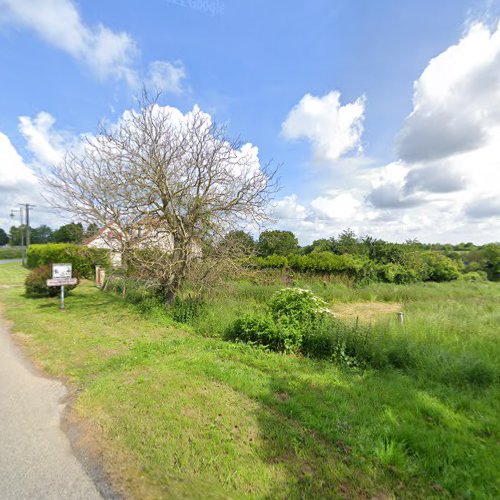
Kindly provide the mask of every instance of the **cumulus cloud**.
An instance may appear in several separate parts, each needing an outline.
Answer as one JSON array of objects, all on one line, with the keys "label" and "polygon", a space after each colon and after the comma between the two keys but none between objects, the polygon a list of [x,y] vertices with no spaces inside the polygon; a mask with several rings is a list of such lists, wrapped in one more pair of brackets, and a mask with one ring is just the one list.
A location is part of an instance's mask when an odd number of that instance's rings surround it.
[{"label": "cumulus cloud", "polygon": [[[498,216],[496,199],[500,199],[500,25],[493,30],[480,23],[474,23],[459,41],[431,60],[414,85],[413,110],[406,120],[398,137],[399,169],[396,173],[392,164],[378,170],[385,173],[383,179],[372,176],[372,187],[366,199],[374,207],[386,210],[411,208],[414,214],[417,206],[420,214],[427,213],[431,223],[429,230],[446,227],[448,231],[468,224],[464,217],[479,219]],[[443,217],[442,210],[447,212],[447,217]],[[470,228],[474,234],[478,228]]]},{"label": "cumulus cloud", "polygon": [[[137,89],[140,81],[136,63],[139,52],[135,40],[127,32],[117,32],[102,24],[91,26],[84,23],[73,0],[0,0],[0,24],[8,25],[30,30],[51,45],[63,51],[84,64],[101,80],[112,78],[125,81],[132,89]],[[182,89],[181,82],[187,76],[182,63],[173,63],[155,60],[150,66],[149,81],[165,92],[181,93]]]},{"label": "cumulus cloud", "polygon": [[388,182],[374,189],[366,197],[367,201],[377,208],[386,209],[399,209],[417,206],[423,203],[423,200],[416,197],[411,197],[404,196],[399,185],[395,183]]},{"label": "cumulus cloud", "polygon": [[172,62],[158,61],[154,61],[149,66],[148,86],[152,87],[156,91],[173,93],[174,94],[180,94],[184,92],[183,82],[186,77],[186,71],[184,65],[180,62],[170,63]]},{"label": "cumulus cloud", "polygon": [[336,161],[343,155],[353,150],[361,151],[361,137],[363,130],[363,122],[365,110],[365,96],[359,97],[355,102],[342,105],[340,101],[340,92],[332,91],[322,97],[315,97],[307,93],[289,113],[282,125],[282,133],[286,139],[296,139],[305,138],[309,140],[312,146],[315,162],[326,164]]},{"label": "cumulus cloud", "polygon": [[500,27],[492,30],[482,23],[474,23],[458,43],[450,47],[430,61],[420,78],[414,83],[413,110],[406,120],[398,140],[398,151],[401,158],[410,163],[444,158],[476,149],[485,144],[490,138],[490,127],[500,123],[500,114],[498,105],[500,101]]},{"label": "cumulus cloud", "polygon": [[500,217],[500,197],[485,197],[487,198],[478,199],[473,201],[469,203],[464,207],[464,211],[467,216],[476,219],[480,219],[494,217]]},{"label": "cumulus cloud", "polygon": [[[0,157],[2,160],[0,163],[0,226],[7,228],[11,223],[8,217],[11,209],[16,209],[19,203],[33,202],[39,198],[39,190],[37,180],[33,172],[24,162],[22,158],[18,153],[7,136],[0,132]],[[13,224],[18,224],[17,217]]]},{"label": "cumulus cloud", "polygon": [[135,41],[126,33],[113,31],[101,24],[94,27],[90,27],[84,24],[76,7],[72,1],[68,0],[1,0],[2,13],[0,19],[4,23],[12,24],[32,30],[50,44],[66,52],[76,59],[83,62],[99,77],[104,79],[112,76],[125,79],[130,83],[134,82],[136,76],[131,64],[137,52]]},{"label": "cumulus cloud", "polygon": [[432,164],[409,170],[405,179],[404,190],[406,194],[414,193],[419,191],[423,192],[438,193],[447,193],[459,191],[466,187],[467,183],[465,178],[458,169],[453,170],[453,166],[447,165],[438,165]]},{"label": "cumulus cloud", "polygon": [[333,220],[344,221],[348,223],[356,219],[359,213],[362,203],[350,193],[341,193],[333,196],[319,196],[311,201],[311,206],[314,211],[316,216]]},{"label": "cumulus cloud", "polygon": [[65,140],[62,133],[54,130],[55,118],[49,113],[45,112],[41,112],[34,118],[22,115],[19,119],[19,130],[27,142],[27,147],[33,154],[37,162],[46,165],[51,165],[59,163],[62,159],[66,148],[65,144]]},{"label": "cumulus cloud", "polygon": [[298,202],[298,196],[295,194],[291,194],[293,195],[286,196],[282,199],[274,203],[272,209],[272,216],[280,220],[289,220],[293,221],[300,220],[304,219],[306,215],[306,211],[305,207]]}]

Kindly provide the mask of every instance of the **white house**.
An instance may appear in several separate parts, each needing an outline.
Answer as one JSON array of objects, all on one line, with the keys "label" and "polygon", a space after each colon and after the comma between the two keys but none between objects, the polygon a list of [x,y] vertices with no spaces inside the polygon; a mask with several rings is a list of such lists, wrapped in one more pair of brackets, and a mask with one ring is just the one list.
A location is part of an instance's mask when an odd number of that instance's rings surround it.
[{"label": "white house", "polygon": [[[103,228],[94,236],[86,240],[83,244],[88,247],[105,249],[110,250],[111,260],[112,267],[119,267],[122,263],[122,257],[125,235],[123,231],[115,224],[108,224]],[[174,240],[172,234],[167,230],[149,230],[141,225],[132,230],[128,236],[129,240],[136,240],[136,248],[159,248],[169,252],[173,251],[174,247]],[[201,257],[201,248],[199,244],[193,242],[192,247],[192,255],[195,257]]]}]

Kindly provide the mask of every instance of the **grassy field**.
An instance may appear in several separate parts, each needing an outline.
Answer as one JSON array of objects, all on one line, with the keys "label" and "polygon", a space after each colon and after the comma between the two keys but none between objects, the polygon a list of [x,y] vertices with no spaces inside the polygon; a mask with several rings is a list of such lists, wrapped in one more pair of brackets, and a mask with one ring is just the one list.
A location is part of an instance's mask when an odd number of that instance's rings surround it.
[{"label": "grassy field", "polygon": [[20,259],[22,256],[22,252],[21,247],[17,247],[3,246],[4,247],[0,247],[0,260],[15,259]]},{"label": "grassy field", "polygon": [[[262,308],[266,299],[282,285],[258,285],[245,282],[229,284],[214,297],[202,316],[191,319],[189,327],[181,328],[154,305],[146,308],[124,303],[120,297],[98,291],[86,282],[67,298],[67,311],[59,312],[57,299],[27,299],[21,285],[25,271],[17,264],[0,265],[0,301],[16,335],[36,361],[48,374],[63,378],[75,389],[74,414],[83,421],[116,483],[137,498],[290,498],[443,497],[492,498],[500,496],[500,424],[499,365],[500,285],[491,283],[418,284],[409,286],[375,285],[356,290],[336,283],[310,283],[313,289],[347,320],[373,324],[374,332],[385,332],[380,341],[400,343],[416,363],[401,369],[350,369],[297,356],[283,355],[219,339],[226,325],[245,310]],[[394,312],[404,308],[405,326],[397,325]],[[483,367],[465,378],[460,375],[469,365]]]}]

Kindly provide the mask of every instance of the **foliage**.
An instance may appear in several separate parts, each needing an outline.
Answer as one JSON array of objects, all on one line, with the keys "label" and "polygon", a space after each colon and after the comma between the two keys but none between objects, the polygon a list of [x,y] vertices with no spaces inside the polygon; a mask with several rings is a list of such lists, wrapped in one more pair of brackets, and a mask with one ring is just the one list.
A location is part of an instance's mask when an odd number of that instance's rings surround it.
[{"label": "foliage", "polygon": [[70,244],[56,243],[41,245],[31,245],[27,252],[27,264],[28,268],[33,269],[41,265],[56,263],[71,263],[75,273],[79,273],[83,277],[91,279],[95,271],[95,266],[109,267],[109,252],[104,249],[91,248],[87,247]]},{"label": "foliage", "polygon": [[6,232],[1,228],[0,229],[0,246],[4,246],[8,244],[9,242],[9,238]]},{"label": "foliage", "polygon": [[278,255],[285,256],[292,253],[298,249],[298,240],[294,234],[290,231],[274,230],[268,230],[261,233],[257,245],[257,251],[260,256]]},{"label": "foliage", "polygon": [[83,225],[81,223],[77,223],[73,222],[62,226],[60,228],[53,232],[53,241],[57,243],[80,243],[83,241],[84,235]]},{"label": "foliage", "polygon": [[271,298],[268,305],[268,310],[263,314],[247,314],[235,321],[227,330],[226,335],[227,340],[237,340],[262,345],[272,350],[287,352],[295,352],[300,350],[304,334],[314,323],[331,314],[323,300],[313,294],[310,290],[294,288],[285,288],[276,292]]},{"label": "foliage", "polygon": [[171,311],[172,319],[181,323],[191,324],[194,320],[202,315],[205,310],[205,303],[200,298],[189,296],[185,298],[181,298],[177,296],[174,303],[171,307]]},{"label": "foliage", "polygon": [[[33,269],[27,276],[25,280],[25,291],[27,296],[31,297],[56,296],[60,293],[61,287],[47,286],[46,281],[52,277],[52,265],[46,264]],[[65,285],[65,292],[69,292],[74,289],[78,285]]]},{"label": "foliage", "polygon": [[9,230],[9,244],[12,246],[20,246],[23,241],[24,234],[26,227],[25,225],[18,226],[20,227],[12,226]]},{"label": "foliage", "polygon": [[451,259],[434,251],[423,252],[422,256],[426,266],[425,277],[424,281],[436,281],[434,282],[452,281],[459,278],[460,275],[459,264]]},{"label": "foliage", "polygon": [[240,230],[235,230],[229,232],[224,239],[224,244],[231,246],[236,249],[240,250],[244,255],[249,255],[253,253],[255,249],[255,242],[252,236],[248,233],[244,231]]},{"label": "foliage", "polygon": [[[312,356],[291,356],[197,335],[197,329],[178,329],[167,316],[142,314],[113,294],[105,294],[85,282],[68,299],[69,314],[59,315],[54,299],[26,300],[18,287],[0,287],[3,314],[13,323],[13,332],[23,332],[29,352],[50,375],[66,380],[71,389],[78,389],[78,414],[93,428],[98,429],[105,447],[104,461],[133,498],[193,498],[202,495],[220,498],[250,497],[267,498],[336,498],[340,494],[354,498],[394,497],[409,498],[498,498],[500,493],[498,444],[500,401],[498,387],[487,380],[499,381],[498,304],[500,291],[496,283],[459,282],[400,285],[379,283],[360,288],[347,287],[336,281],[312,277],[299,286],[308,286],[330,303],[369,301],[404,302],[408,318],[403,327],[385,317],[363,339],[363,322],[359,322],[356,360],[363,359],[360,348],[373,340],[380,362],[372,358],[369,364],[351,369],[348,356],[337,355],[335,363]],[[225,321],[264,304],[281,285],[272,283],[266,285],[240,281],[228,283],[208,302],[206,315],[216,308],[215,320]],[[25,270],[18,264],[0,265],[0,284],[20,285]],[[356,325],[344,320],[337,328],[339,353],[345,340],[356,334]],[[396,364],[383,364],[390,357]],[[349,357],[349,344],[343,350]]]},{"label": "foliage", "polygon": [[327,308],[326,302],[313,294],[311,290],[296,288],[283,288],[273,294],[269,302],[269,306],[272,317],[276,321],[285,320],[298,326],[298,328],[324,314],[329,314],[330,312]]}]

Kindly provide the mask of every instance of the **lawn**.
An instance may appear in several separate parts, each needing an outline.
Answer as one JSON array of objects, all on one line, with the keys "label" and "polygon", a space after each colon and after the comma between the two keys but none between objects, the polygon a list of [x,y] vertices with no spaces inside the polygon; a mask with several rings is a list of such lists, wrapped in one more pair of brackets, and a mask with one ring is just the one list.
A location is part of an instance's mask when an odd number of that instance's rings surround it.
[{"label": "lawn", "polygon": [[[281,498],[451,497],[499,498],[500,430],[499,363],[500,285],[489,283],[416,284],[407,286],[375,285],[357,290],[338,284],[311,283],[312,288],[348,320],[373,323],[376,330],[387,332],[391,341],[410,340],[420,362],[411,369],[356,369],[223,341],[219,335],[227,324],[245,309],[259,308],[279,285],[265,286],[242,282],[230,284],[216,296],[204,316],[185,329],[154,309],[145,314],[116,295],[100,292],[87,281],[66,298],[66,312],[59,312],[57,299],[27,299],[21,285],[25,271],[17,264],[0,265],[0,301],[16,335],[36,362],[50,375],[61,377],[75,390],[74,415],[84,422],[93,447],[98,450],[118,488],[136,498]],[[463,367],[466,359],[485,367],[493,377],[480,384],[474,377],[447,376],[447,366]],[[405,326],[397,325],[394,312],[402,307],[405,313]]]}]

